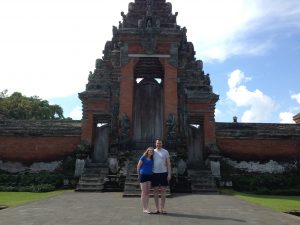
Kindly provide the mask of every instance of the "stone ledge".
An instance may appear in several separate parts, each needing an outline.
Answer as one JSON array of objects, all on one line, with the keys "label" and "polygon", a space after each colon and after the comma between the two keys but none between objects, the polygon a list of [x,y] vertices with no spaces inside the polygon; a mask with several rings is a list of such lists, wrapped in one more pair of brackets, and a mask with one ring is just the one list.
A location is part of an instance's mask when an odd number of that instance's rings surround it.
[{"label": "stone ledge", "polygon": [[81,135],[81,121],[75,120],[70,121],[54,120],[2,120],[0,123],[0,136],[76,136]]},{"label": "stone ledge", "polygon": [[296,124],[286,124],[264,123],[224,123],[216,122],[216,136],[220,138],[244,138],[248,137],[255,138],[253,137],[262,138],[275,138],[286,139],[293,138],[300,139],[300,126]]}]

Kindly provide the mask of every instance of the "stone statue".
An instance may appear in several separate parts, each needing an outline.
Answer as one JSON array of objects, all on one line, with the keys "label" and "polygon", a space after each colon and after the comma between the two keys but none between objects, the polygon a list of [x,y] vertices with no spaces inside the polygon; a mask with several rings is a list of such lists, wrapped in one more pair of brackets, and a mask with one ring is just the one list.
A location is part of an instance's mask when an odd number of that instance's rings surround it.
[{"label": "stone statue", "polygon": [[113,34],[114,36],[117,32],[117,27],[115,26],[113,26]]},{"label": "stone statue", "polygon": [[175,140],[176,138],[176,120],[175,116],[171,113],[169,114],[166,124],[168,129],[167,133],[168,131],[168,140]]},{"label": "stone statue", "polygon": [[126,20],[126,16],[124,12],[122,10],[121,15],[123,19],[123,21]]},{"label": "stone statue", "polygon": [[147,5],[151,5],[152,4],[152,0],[147,0],[146,3]]},{"label": "stone statue", "polygon": [[152,24],[151,19],[148,19],[146,25],[147,28],[151,28],[152,26]]},{"label": "stone statue", "polygon": [[143,26],[143,19],[138,19],[138,28],[142,28]]},{"label": "stone statue", "polygon": [[103,60],[101,59],[96,59],[96,61],[95,65],[96,69],[101,69],[103,66]]},{"label": "stone statue", "polygon": [[204,84],[206,85],[210,85],[211,81],[210,80],[210,75],[208,74],[204,76],[205,80],[204,78]]},{"label": "stone statue", "polygon": [[197,69],[200,70],[201,73],[203,69],[203,61],[202,60],[198,60],[196,61],[197,67]]},{"label": "stone statue", "polygon": [[167,14],[169,14],[169,16],[172,12],[172,4],[169,2],[166,3]]},{"label": "stone statue", "polygon": [[152,12],[151,5],[147,5],[146,16],[148,17],[152,16]]},{"label": "stone statue", "polygon": [[156,19],[156,28],[160,28],[160,20],[158,19]]},{"label": "stone statue", "polygon": [[121,119],[120,124],[121,132],[121,136],[123,140],[127,140],[129,137],[130,123],[128,115],[125,113],[124,113]]},{"label": "stone statue", "polygon": [[134,3],[132,2],[131,1],[128,5],[128,12],[130,12],[134,10]]}]

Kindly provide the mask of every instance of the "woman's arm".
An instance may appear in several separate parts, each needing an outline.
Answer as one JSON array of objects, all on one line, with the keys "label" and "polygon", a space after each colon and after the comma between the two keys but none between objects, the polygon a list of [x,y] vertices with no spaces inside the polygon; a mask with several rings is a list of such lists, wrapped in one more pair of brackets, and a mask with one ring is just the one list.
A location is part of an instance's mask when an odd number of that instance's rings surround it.
[{"label": "woman's arm", "polygon": [[139,177],[140,175],[140,169],[143,163],[142,160],[139,160],[137,166],[137,173]]}]

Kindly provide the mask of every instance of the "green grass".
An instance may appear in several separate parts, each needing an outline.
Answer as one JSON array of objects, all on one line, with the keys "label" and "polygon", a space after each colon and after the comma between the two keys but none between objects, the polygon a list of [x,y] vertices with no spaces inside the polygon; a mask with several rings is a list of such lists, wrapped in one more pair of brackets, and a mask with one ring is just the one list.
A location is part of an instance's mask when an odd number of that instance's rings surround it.
[{"label": "green grass", "polygon": [[239,192],[231,191],[225,191],[225,193],[228,193],[237,197],[243,200],[257,204],[262,206],[271,208],[276,211],[285,212],[300,212],[300,196],[286,196],[262,195],[248,194]]},{"label": "green grass", "polygon": [[5,205],[11,207],[24,204],[27,203],[44,199],[61,194],[71,190],[59,190],[57,191],[42,193],[20,192],[0,192],[0,205]]}]

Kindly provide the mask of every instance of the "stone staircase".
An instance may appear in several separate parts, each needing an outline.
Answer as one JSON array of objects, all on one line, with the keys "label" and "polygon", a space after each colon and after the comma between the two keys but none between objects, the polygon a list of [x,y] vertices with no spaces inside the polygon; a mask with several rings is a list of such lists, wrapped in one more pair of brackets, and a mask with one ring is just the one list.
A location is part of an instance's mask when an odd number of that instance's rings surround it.
[{"label": "stone staircase", "polygon": [[109,171],[108,167],[104,164],[98,163],[93,163],[89,162],[86,166],[82,175],[81,176],[79,181],[75,190],[77,191],[81,191],[98,192],[103,191],[104,187],[105,180],[107,176]]},{"label": "stone staircase", "polygon": [[[128,165],[127,175],[125,181],[124,188],[123,197],[139,197],[141,196],[141,192],[140,185],[138,178],[138,175],[136,171],[136,166],[138,162],[138,158],[142,155],[143,152],[137,151],[133,153],[132,152],[132,156]],[[169,197],[171,196],[170,189],[168,186],[166,193],[166,196]],[[153,190],[151,187],[150,192],[150,197],[153,197]]]},{"label": "stone staircase", "polygon": [[212,175],[211,171],[208,169],[190,169],[188,170],[188,174],[191,184],[191,192],[194,193],[218,193],[218,191],[214,177]]}]

